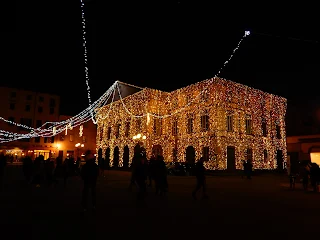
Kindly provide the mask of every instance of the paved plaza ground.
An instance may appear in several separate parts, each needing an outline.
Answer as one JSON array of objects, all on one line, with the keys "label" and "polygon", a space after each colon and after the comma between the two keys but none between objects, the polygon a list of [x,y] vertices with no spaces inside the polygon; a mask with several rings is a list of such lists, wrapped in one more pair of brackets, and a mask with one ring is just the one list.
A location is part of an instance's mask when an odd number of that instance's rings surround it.
[{"label": "paved plaza ground", "polygon": [[305,193],[298,184],[295,191],[289,191],[286,177],[265,175],[255,177],[251,180],[243,179],[238,176],[211,176],[207,178],[210,200],[192,200],[191,192],[195,184],[195,177],[169,177],[169,192],[166,197],[155,197],[154,189],[150,189],[145,207],[137,206],[135,189],[131,192],[127,190],[130,176],[130,172],[118,171],[107,171],[107,179],[99,177],[97,189],[97,209],[96,213],[89,211],[84,214],[80,205],[82,181],[76,177],[69,180],[67,189],[61,183],[55,188],[27,186],[23,179],[21,167],[17,166],[7,166],[5,186],[0,195],[0,223],[3,239],[78,239],[171,239],[198,239],[203,238],[222,239],[268,239],[272,238],[283,239],[302,239],[320,236],[320,193]]}]

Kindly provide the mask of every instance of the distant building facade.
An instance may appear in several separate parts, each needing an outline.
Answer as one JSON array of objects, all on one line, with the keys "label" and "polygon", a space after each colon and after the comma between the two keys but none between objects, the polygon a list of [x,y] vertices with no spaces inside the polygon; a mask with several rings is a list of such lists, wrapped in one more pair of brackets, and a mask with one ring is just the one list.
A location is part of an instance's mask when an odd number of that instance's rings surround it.
[{"label": "distant building facade", "polygon": [[[59,113],[60,97],[55,95],[44,93],[34,92],[21,89],[2,87],[0,87],[0,101],[1,103],[0,116],[8,120],[31,127],[36,128],[41,127],[44,123],[49,121],[53,122],[59,120]],[[35,157],[43,154],[45,158],[49,158],[56,150],[55,143],[55,137],[43,138],[42,136],[37,138],[28,138],[6,143],[0,143],[0,150],[4,151],[6,155],[13,155],[16,160],[28,154]],[[0,129],[6,131],[18,133],[29,133],[30,130],[0,120]]]},{"label": "distant building facade", "polygon": [[316,134],[312,135],[290,136],[287,137],[288,164],[290,166],[288,167],[292,167],[296,168],[298,166],[299,162],[306,161],[311,161],[316,163],[320,165],[320,134]]},{"label": "distant building facade", "polygon": [[123,167],[130,166],[133,155],[134,149],[137,144],[143,145],[149,158],[152,154],[163,155],[166,161],[176,161],[194,163],[202,156],[207,159],[206,165],[207,169],[228,170],[242,169],[242,160],[251,160],[255,169],[283,169],[287,158],[285,116],[287,99],[267,93],[243,85],[219,78],[215,78],[204,81],[170,92],[165,92],[147,88],[100,108],[97,112],[98,127],[97,132],[97,151],[100,156],[106,159],[110,166]]},{"label": "distant building facade", "polygon": [[[72,128],[68,128],[64,131],[57,135],[56,136],[56,145],[58,153],[58,156],[62,156],[64,160],[69,157],[72,157],[76,159],[78,157],[83,158],[85,151],[90,150],[95,154],[96,148],[96,137],[97,129],[95,124],[91,120],[76,127]],[[60,115],[59,120],[60,122],[68,119],[73,116]]]}]

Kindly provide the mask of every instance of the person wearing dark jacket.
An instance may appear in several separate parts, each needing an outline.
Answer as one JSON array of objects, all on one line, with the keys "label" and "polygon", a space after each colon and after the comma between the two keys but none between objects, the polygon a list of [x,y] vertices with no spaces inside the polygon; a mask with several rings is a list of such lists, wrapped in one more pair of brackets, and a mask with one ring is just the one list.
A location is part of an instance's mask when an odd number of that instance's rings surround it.
[{"label": "person wearing dark jacket", "polygon": [[83,187],[82,198],[82,202],[83,210],[87,212],[88,204],[88,198],[89,190],[92,190],[91,191],[93,210],[95,210],[96,204],[96,184],[99,173],[99,168],[97,164],[95,163],[95,159],[94,155],[90,152],[88,151],[86,154],[86,162],[82,168],[81,171],[81,176],[83,180],[84,185]]},{"label": "person wearing dark jacket", "polygon": [[207,194],[206,193],[206,181],[205,172],[205,168],[203,164],[204,163],[204,159],[202,156],[196,164],[195,169],[195,175],[197,180],[196,187],[192,193],[192,197],[196,200],[196,195],[198,191],[202,188],[202,197],[203,199],[208,198]]}]

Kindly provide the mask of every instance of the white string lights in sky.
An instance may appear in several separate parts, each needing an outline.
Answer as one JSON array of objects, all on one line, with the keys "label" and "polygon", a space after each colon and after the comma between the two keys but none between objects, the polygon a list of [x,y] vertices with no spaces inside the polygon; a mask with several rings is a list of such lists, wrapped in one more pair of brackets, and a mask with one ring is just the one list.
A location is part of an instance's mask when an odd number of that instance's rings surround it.
[{"label": "white string lights in sky", "polygon": [[[119,86],[117,86],[118,93],[123,106],[126,112],[133,117],[139,118],[144,117],[148,115],[148,117],[151,116],[157,118],[165,118],[170,117],[183,111],[190,106],[193,102],[197,100],[198,98],[206,89],[204,89],[194,98],[190,101],[183,107],[178,109],[174,112],[170,114],[162,115],[158,115],[150,113],[145,113],[141,115],[135,115],[131,112],[130,112],[128,108],[126,107],[120,92]],[[245,31],[244,35],[242,37],[235,48],[233,50],[231,54],[228,59],[228,61],[227,59],[214,77],[208,80],[210,82],[208,83],[212,83],[214,80],[214,79],[218,77],[222,71],[231,60],[240,46],[242,42],[246,37],[250,35],[250,31]]]},{"label": "white string lights in sky", "polygon": [[[90,89],[88,82],[88,68],[85,66],[87,89],[88,91],[89,107],[77,115],[71,118],[64,121],[58,122],[47,122],[39,128],[34,128],[22,124],[16,123],[0,117],[0,119],[6,122],[31,131],[28,133],[14,133],[2,130],[0,130],[0,143],[8,142],[13,141],[20,139],[26,138],[43,137],[51,137],[56,135],[64,131],[67,132],[68,129],[71,129],[91,120],[96,124],[97,123],[94,119],[96,114],[96,110],[101,107],[106,105],[111,95],[113,95],[112,100],[107,113],[102,120],[108,117],[108,113],[111,111],[115,95],[116,88],[120,99],[125,110],[132,116],[138,118],[144,117],[148,115],[149,117],[164,118],[172,116],[182,111],[187,107],[200,96],[205,89],[184,107],[177,109],[174,113],[160,116],[155,114],[150,113],[146,113],[142,115],[135,115],[130,112],[123,101],[120,90],[118,81],[115,82],[98,100],[91,104]],[[236,52],[239,48],[241,43],[250,33],[247,30],[228,59],[219,70],[215,77],[217,77],[231,60]],[[85,63],[87,63],[86,47],[85,49]],[[208,81],[214,81],[214,78],[213,78]],[[44,127],[47,125],[51,125],[46,128]]]},{"label": "white string lights in sky", "polygon": [[[0,130],[0,143],[8,142],[18,140],[18,139],[40,137],[51,137],[56,135],[64,131],[67,131],[67,129],[71,129],[91,120],[92,116],[96,116],[96,109],[100,108],[100,107],[104,106],[109,99],[112,93],[115,92],[115,89],[118,82],[116,81],[100,98],[83,111],[75,116],[63,121],[59,122],[47,122],[38,128],[34,128],[21,124],[13,122],[2,117],[0,117],[0,120],[2,120],[13,125],[21,127],[30,132],[26,133],[14,133],[2,130]],[[47,125],[49,127],[44,127]]]},{"label": "white string lights in sky", "polygon": [[[89,107],[75,116],[63,121],[59,122],[48,122],[44,123],[41,127],[37,128],[33,128],[30,126],[10,121],[0,116],[0,120],[4,121],[8,123],[25,129],[25,131],[30,131],[27,133],[17,133],[9,132],[4,130],[0,130],[0,143],[3,143],[25,138],[44,137],[51,137],[59,134],[64,131],[67,134],[68,129],[71,129],[91,120],[92,120],[94,124],[98,124],[97,123],[94,118],[97,113],[97,109],[98,109],[106,105],[112,93],[113,96],[107,113],[102,120],[106,118],[109,114],[113,106],[112,102],[114,101],[115,94],[116,88],[123,106],[128,113],[132,116],[138,118],[144,117],[148,115],[148,117],[152,116],[158,118],[164,118],[169,117],[178,113],[182,111],[187,107],[200,96],[202,92],[198,95],[184,107],[177,109],[174,113],[161,116],[149,113],[146,113],[142,115],[135,115],[131,113],[125,105],[122,98],[119,86],[117,81],[96,101],[92,104],[90,91],[89,80],[88,61],[86,41],[86,22],[84,12],[84,4],[83,0],[80,0],[81,4],[82,28],[82,38],[84,51],[84,55],[85,75],[88,97]],[[241,43],[246,37],[250,35],[250,31],[245,31],[245,33],[228,59],[224,63],[215,76],[208,81],[213,81],[215,77],[218,77],[222,71],[233,57],[235,53],[239,48]]]},{"label": "white string lights in sky", "polygon": [[[91,105],[91,95],[89,83],[89,75],[88,64],[87,47],[86,42],[87,44],[86,37],[86,21],[84,11],[84,4],[83,0],[80,0],[81,4],[81,8],[82,26],[82,37],[84,52],[84,61],[85,75],[87,90],[89,105],[90,107]],[[96,123],[93,114],[91,114],[92,120],[95,125]]]}]

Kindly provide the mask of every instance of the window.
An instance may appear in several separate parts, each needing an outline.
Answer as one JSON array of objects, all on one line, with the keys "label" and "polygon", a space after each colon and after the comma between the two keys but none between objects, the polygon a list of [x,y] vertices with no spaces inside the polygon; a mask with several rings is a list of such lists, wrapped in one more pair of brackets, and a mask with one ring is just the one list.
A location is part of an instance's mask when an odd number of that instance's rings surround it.
[{"label": "window", "polygon": [[49,138],[48,137],[44,137],[44,143],[48,143],[49,142]]},{"label": "window", "polygon": [[178,156],[177,152],[178,153],[176,148],[174,148],[172,152],[173,160],[175,163],[177,160],[177,154]]},{"label": "window", "polygon": [[116,138],[119,138],[120,134],[120,132],[121,124],[117,124],[116,129],[116,133],[115,134]]},{"label": "window", "polygon": [[203,147],[202,152],[202,156],[203,156],[205,161],[208,161],[209,159],[209,147]]},{"label": "window", "polygon": [[234,128],[233,127],[233,115],[228,115],[227,118],[227,131],[229,132],[233,132]]},{"label": "window", "polygon": [[172,105],[173,109],[177,108],[178,106],[178,102],[176,98],[172,101]]},{"label": "window", "polygon": [[100,128],[100,133],[99,131],[100,135],[99,138],[100,136],[100,142],[102,142],[103,138],[104,130],[104,126],[103,124]]},{"label": "window", "polygon": [[26,100],[30,101],[31,99],[32,101],[32,95],[27,95]]},{"label": "window", "polygon": [[10,110],[14,110],[15,108],[15,103],[10,103]]},{"label": "window", "polygon": [[69,136],[69,141],[72,142],[74,141],[74,136],[75,135],[71,134]]},{"label": "window", "polygon": [[190,115],[187,120],[187,133],[190,134],[193,132],[193,116]]},{"label": "window", "polygon": [[16,92],[11,92],[10,97],[12,98],[16,98]]},{"label": "window", "polygon": [[192,99],[191,95],[188,94],[186,97],[186,102],[187,106],[189,104],[191,104]]},{"label": "window", "polygon": [[107,139],[110,139],[111,137],[111,127],[108,127],[107,135]]},{"label": "window", "polygon": [[141,131],[142,125],[141,127],[142,123],[140,118],[136,120],[136,128],[139,134]]},{"label": "window", "polygon": [[25,111],[30,112],[31,108],[29,104],[25,106]]},{"label": "window", "polygon": [[276,134],[278,139],[281,139],[281,129],[280,125],[277,124],[276,127]]},{"label": "window", "polygon": [[248,161],[252,163],[253,157],[253,153],[251,148],[248,148],[246,151],[246,157],[247,161]]},{"label": "window", "polygon": [[155,135],[161,135],[162,133],[162,119],[160,118],[156,118],[154,119],[154,123],[153,130]]},{"label": "window", "polygon": [[36,137],[35,139],[35,143],[40,143],[40,137]]},{"label": "window", "polygon": [[55,99],[54,98],[50,98],[50,107],[54,108],[56,105]]},{"label": "window", "polygon": [[30,138],[20,138],[22,139],[18,139],[18,141],[23,142],[30,142]]},{"label": "window", "polygon": [[43,109],[40,105],[38,108],[38,113],[42,113],[43,111]]},{"label": "window", "polygon": [[[14,122],[15,118],[14,120],[14,117],[9,117],[8,120],[12,122]],[[8,124],[12,126],[13,125],[15,124],[9,122]]]},{"label": "window", "polygon": [[250,115],[247,115],[246,118],[245,122],[246,128],[246,134],[252,134],[252,120]]},{"label": "window", "polygon": [[[20,124],[25,125],[29,127],[32,127],[32,119],[22,118],[20,120]],[[21,126],[18,128],[21,130],[27,130]]]},{"label": "window", "polygon": [[262,122],[262,126],[263,136],[266,137],[267,137],[267,125],[265,119],[263,119]]},{"label": "window", "polygon": [[44,97],[43,96],[39,96],[39,102],[44,102]]},{"label": "window", "polygon": [[51,115],[54,114],[54,107],[50,107],[50,113]]},{"label": "window", "polygon": [[60,134],[60,141],[64,141],[65,137],[63,134]]},{"label": "window", "polygon": [[125,137],[129,137],[130,131],[130,122],[126,122],[125,127]]},{"label": "window", "polygon": [[172,135],[177,136],[178,132],[178,121],[176,120],[173,121],[172,130]]},{"label": "window", "polygon": [[264,157],[264,162],[267,162],[268,160],[268,153],[266,149],[265,148],[263,153]]},{"label": "window", "polygon": [[55,137],[56,136],[52,136],[50,140],[50,143],[54,143]]},{"label": "window", "polygon": [[201,131],[208,131],[209,129],[209,116],[207,112],[205,112],[201,117]]},{"label": "window", "polygon": [[201,95],[201,97],[202,101],[207,102],[209,98],[209,94],[208,94],[207,90],[204,90]]},{"label": "window", "polygon": [[40,128],[42,125],[42,120],[36,120],[36,128]]}]

